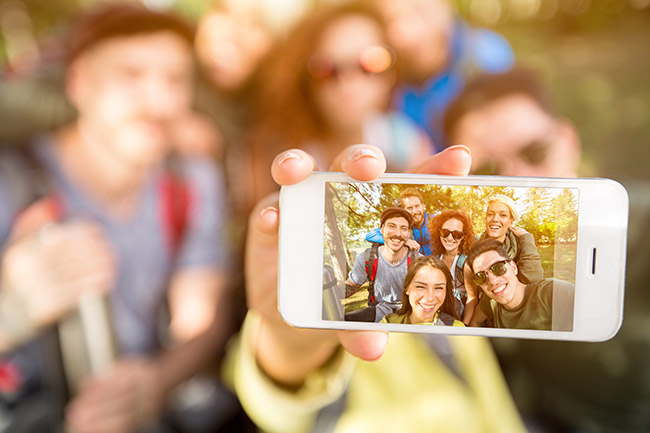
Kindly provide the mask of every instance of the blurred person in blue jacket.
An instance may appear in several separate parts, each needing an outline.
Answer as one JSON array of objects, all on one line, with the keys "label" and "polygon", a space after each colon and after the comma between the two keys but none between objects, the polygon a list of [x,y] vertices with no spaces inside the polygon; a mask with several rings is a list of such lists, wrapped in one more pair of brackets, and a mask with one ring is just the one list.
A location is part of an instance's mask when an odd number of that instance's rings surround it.
[{"label": "blurred person in blue jacket", "polygon": [[[426,206],[421,192],[416,188],[409,187],[404,189],[400,193],[400,206],[412,215],[413,219],[413,224],[411,228],[411,236],[405,244],[411,249],[418,252],[423,255],[432,255],[431,237],[429,229],[429,221],[432,216],[426,212]],[[365,240],[373,243],[384,244],[384,239],[379,228],[378,228],[366,234]]]},{"label": "blurred person in blue jacket", "polygon": [[443,116],[448,106],[463,89],[467,80],[479,73],[495,73],[507,71],[514,64],[514,54],[509,44],[502,36],[488,29],[472,27],[459,17],[450,0],[381,0],[380,5],[388,22],[388,35],[390,43],[396,48],[399,57],[401,86],[397,90],[394,107],[407,115],[428,132],[438,151],[448,145],[442,126]]}]

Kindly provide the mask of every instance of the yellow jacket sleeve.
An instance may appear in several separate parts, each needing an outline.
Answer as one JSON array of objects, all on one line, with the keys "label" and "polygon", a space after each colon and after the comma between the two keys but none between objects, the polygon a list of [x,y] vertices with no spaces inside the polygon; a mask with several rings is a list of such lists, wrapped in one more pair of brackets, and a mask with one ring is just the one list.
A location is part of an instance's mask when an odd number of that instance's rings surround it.
[{"label": "yellow jacket sleeve", "polygon": [[317,415],[321,409],[341,397],[349,382],[357,359],[340,349],[326,365],[310,374],[301,388],[297,390],[287,390],[272,381],[259,367],[255,359],[254,350],[260,318],[255,312],[249,311],[243,325],[239,338],[231,346],[230,372],[232,384],[247,414],[256,425],[265,432],[274,433],[299,433],[309,431]]}]

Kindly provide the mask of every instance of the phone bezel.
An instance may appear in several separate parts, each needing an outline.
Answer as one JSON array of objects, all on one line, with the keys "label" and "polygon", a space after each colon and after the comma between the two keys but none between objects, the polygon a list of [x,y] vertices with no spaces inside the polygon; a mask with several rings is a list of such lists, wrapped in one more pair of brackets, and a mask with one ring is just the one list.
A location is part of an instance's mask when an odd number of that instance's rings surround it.
[{"label": "phone bezel", "polygon": [[[409,174],[387,174],[371,182],[386,183],[505,186],[518,187],[577,188],[579,201],[574,315],[574,331],[558,331],[488,328],[427,326],[322,320],[322,280],[324,228],[324,195],[326,182],[360,182],[342,173],[316,172],[296,185],[281,187],[280,202],[278,292],[278,307],[284,320],[296,327],[426,333],[563,340],[604,341],[614,336],[622,324],[628,211],[629,203],[627,192],[621,184],[610,179],[594,178],[549,178],[482,176],[452,176]],[[595,275],[591,275],[591,258],[593,247],[597,249],[598,268]],[[609,269],[603,263],[612,265]]]}]

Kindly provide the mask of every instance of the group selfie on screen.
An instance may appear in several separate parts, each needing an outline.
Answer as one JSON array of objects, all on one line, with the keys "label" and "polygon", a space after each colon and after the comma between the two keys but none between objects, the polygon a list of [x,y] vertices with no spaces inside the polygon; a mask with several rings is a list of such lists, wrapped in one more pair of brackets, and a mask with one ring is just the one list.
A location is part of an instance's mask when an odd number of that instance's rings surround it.
[{"label": "group selfie on screen", "polygon": [[400,207],[386,207],[381,211],[379,227],[366,235],[365,239],[371,246],[357,255],[345,282],[344,321],[426,325],[483,327],[538,330],[573,331],[574,283],[556,278],[545,278],[540,255],[533,234],[513,224],[520,217],[514,200],[506,194],[495,194],[485,200],[485,230],[481,233],[475,232],[469,210],[443,209],[434,214],[427,214],[424,196],[417,187],[405,187],[399,193]]}]

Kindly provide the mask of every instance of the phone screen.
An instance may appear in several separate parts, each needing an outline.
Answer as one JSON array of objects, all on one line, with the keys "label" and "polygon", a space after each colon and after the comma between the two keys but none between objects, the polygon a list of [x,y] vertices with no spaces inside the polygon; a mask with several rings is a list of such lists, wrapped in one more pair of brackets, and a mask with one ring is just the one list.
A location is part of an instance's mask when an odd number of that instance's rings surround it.
[{"label": "phone screen", "polygon": [[573,331],[579,198],[577,188],[520,187],[348,182],[325,182],[322,319],[327,320],[443,326],[475,326],[497,328]]}]

